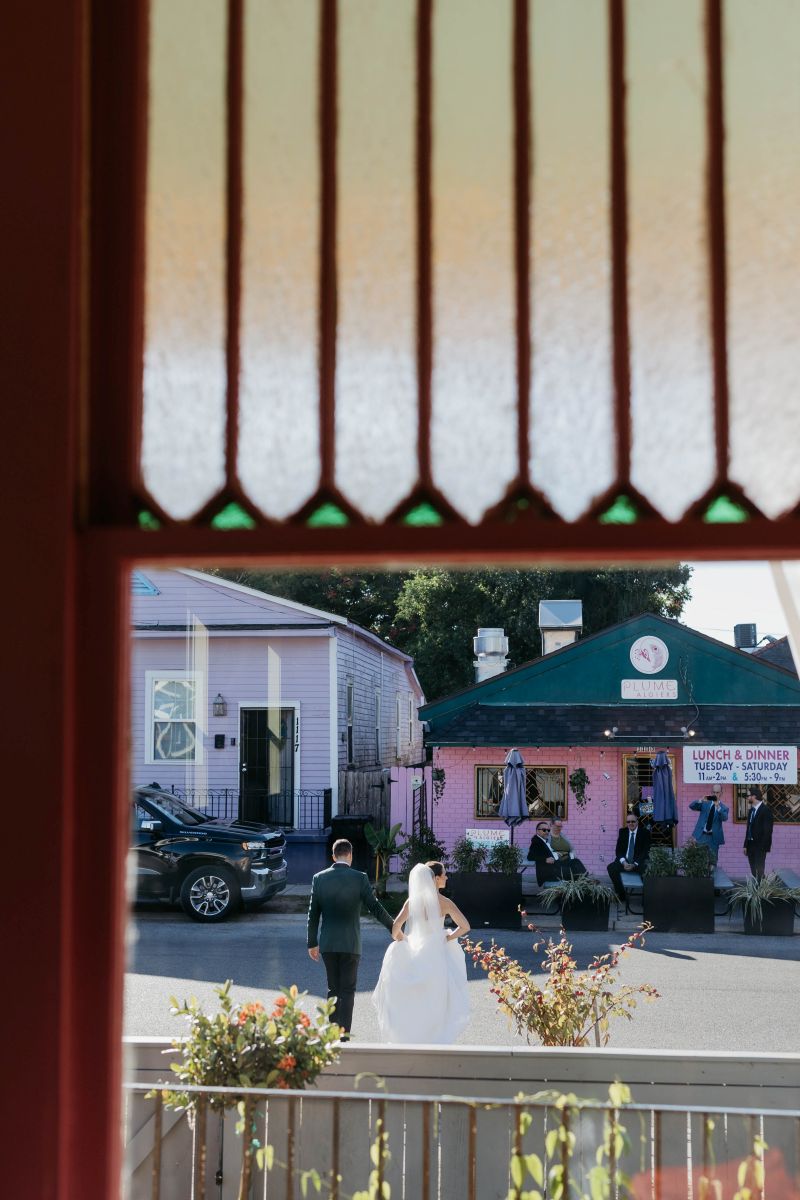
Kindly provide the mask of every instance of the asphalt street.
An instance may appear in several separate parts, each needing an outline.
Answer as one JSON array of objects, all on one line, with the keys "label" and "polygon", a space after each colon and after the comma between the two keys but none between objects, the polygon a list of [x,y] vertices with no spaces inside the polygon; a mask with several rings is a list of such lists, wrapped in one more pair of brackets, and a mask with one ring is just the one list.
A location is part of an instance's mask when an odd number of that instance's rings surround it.
[{"label": "asphalt street", "polygon": [[[613,1021],[610,1044],[617,1047],[772,1052],[800,1052],[800,1023],[797,1018],[800,993],[800,938],[758,938],[725,931],[707,935],[649,934],[644,948],[632,951],[621,963],[621,977],[624,982],[653,984],[662,995],[655,1003],[640,1003],[633,1021]],[[255,912],[218,925],[198,925],[176,912],[134,912],[130,922],[129,961],[125,992],[124,1032],[129,1035],[181,1036],[182,1022],[169,1014],[169,997],[195,997],[213,1007],[215,986],[232,978],[234,997],[271,1003],[281,986],[296,984],[313,1001],[325,995],[324,967],[310,960],[305,945],[305,916]],[[353,1039],[364,1042],[380,1040],[370,998],[389,939],[384,929],[369,918],[362,921],[363,952],[353,1021]],[[523,1041],[511,1030],[490,992],[485,974],[468,963],[472,1018],[460,1040],[463,1044],[512,1045]],[[624,934],[573,934],[574,953],[580,967],[594,955],[621,944]],[[497,931],[494,938],[528,967],[537,965],[542,955],[533,953],[531,933]]]}]

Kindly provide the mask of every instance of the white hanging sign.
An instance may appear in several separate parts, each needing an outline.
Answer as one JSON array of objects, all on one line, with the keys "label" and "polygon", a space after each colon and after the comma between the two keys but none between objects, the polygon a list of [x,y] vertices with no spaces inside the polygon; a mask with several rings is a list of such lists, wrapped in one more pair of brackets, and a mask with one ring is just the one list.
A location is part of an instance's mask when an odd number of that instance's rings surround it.
[{"label": "white hanging sign", "polygon": [[683,783],[788,784],[797,783],[797,746],[755,745],[726,745],[722,746],[688,746],[683,748]]}]

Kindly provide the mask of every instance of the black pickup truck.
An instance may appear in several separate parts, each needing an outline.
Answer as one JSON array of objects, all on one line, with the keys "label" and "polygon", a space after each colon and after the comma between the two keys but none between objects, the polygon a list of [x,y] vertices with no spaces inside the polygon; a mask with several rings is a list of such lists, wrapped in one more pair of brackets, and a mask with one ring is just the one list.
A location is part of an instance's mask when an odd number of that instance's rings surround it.
[{"label": "black pickup truck", "polygon": [[257,906],[285,888],[287,881],[284,834],[257,823],[210,818],[155,786],[137,789],[133,794],[131,848],[129,858],[130,870],[135,879],[131,889],[137,900],[179,900],[188,917],[201,922],[220,922],[242,906]]}]

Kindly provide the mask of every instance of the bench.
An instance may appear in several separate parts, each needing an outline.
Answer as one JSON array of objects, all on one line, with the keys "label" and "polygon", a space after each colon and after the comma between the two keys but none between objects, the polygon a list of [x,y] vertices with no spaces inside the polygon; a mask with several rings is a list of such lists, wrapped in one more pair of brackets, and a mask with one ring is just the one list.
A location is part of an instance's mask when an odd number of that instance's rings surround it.
[{"label": "bench", "polygon": [[[774,872],[785,886],[790,889],[800,889],[800,876],[793,869],[786,867],[779,867]],[[800,903],[795,903],[795,910],[796,915],[800,916]]]},{"label": "bench", "polygon": [[558,910],[556,909],[532,908],[528,902],[539,897],[544,890],[556,886],[557,881],[548,881],[541,885],[537,884],[535,865],[530,863],[523,865],[521,873],[521,889],[524,907],[529,911],[541,915]]}]

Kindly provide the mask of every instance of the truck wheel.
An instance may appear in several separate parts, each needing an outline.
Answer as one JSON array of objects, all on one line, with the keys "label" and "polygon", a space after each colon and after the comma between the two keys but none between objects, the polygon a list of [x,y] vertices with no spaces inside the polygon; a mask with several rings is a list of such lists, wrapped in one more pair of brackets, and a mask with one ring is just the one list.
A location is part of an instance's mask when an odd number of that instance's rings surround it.
[{"label": "truck wheel", "polygon": [[232,873],[224,867],[209,866],[197,867],[187,875],[181,887],[180,898],[183,909],[190,918],[200,922],[215,922],[225,920],[239,903],[240,897],[238,886]]}]

